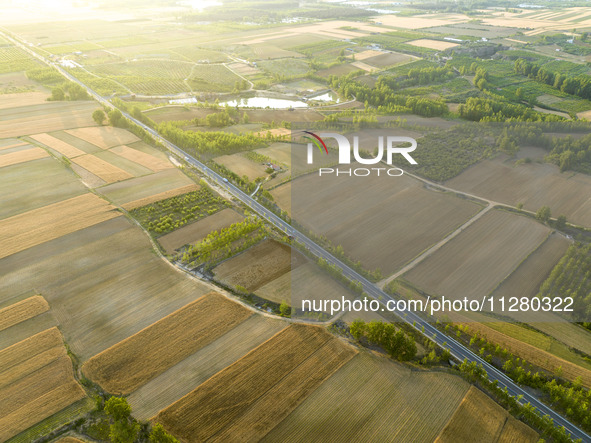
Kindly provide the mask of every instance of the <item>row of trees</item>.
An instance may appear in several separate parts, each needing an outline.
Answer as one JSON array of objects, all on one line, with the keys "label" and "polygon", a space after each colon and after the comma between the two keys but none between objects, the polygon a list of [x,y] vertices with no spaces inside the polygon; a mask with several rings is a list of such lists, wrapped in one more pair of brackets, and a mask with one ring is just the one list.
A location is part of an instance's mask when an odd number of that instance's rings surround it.
[{"label": "row of trees", "polygon": [[465,104],[460,105],[459,110],[460,116],[468,120],[480,122],[513,122],[517,121],[526,122],[553,121],[557,121],[564,120],[564,118],[553,114],[543,114],[523,105],[513,104],[503,100],[494,98],[471,97],[467,99]]},{"label": "row of trees", "polygon": [[215,230],[209,233],[203,240],[196,244],[190,245],[182,252],[181,261],[192,266],[207,262],[210,267],[224,258],[229,257],[257,243],[268,235],[261,219],[254,217],[249,217],[240,222],[235,223],[218,231]]},{"label": "row of trees", "polygon": [[[377,108],[379,113],[410,112],[419,115],[428,117],[439,116],[447,113],[448,108],[443,100],[403,95],[397,92],[400,87],[395,79],[391,76],[387,77],[383,76],[379,77],[375,85],[371,88],[354,80],[353,73],[340,77],[333,76],[329,77],[329,83],[333,89],[337,90],[344,96],[348,98],[355,98],[359,101],[366,103],[366,107],[371,106]],[[434,71],[441,68],[426,68]],[[416,81],[412,78],[408,78],[408,81]]]},{"label": "row of trees", "polygon": [[68,81],[63,83],[59,86],[53,87],[51,93],[51,97],[47,100],[54,101],[64,101],[89,100],[90,98],[85,89],[76,83]]},{"label": "row of trees", "polygon": [[575,321],[585,321],[591,318],[591,244],[576,243],[570,246],[566,253],[556,265],[540,288],[539,297],[558,297],[562,298],[567,297],[572,297],[574,301],[572,314]]},{"label": "row of trees", "polygon": [[[479,349],[478,353],[486,360],[492,363],[496,360],[496,364],[516,382],[542,391],[554,405],[559,407],[562,412],[571,420],[581,426],[586,430],[591,430],[591,415],[589,414],[591,405],[591,392],[583,388],[580,377],[570,383],[555,377],[561,377],[561,369],[556,370],[556,374],[547,374],[538,370],[522,358],[518,358],[504,348],[489,341],[478,333],[470,334],[467,326],[453,325],[459,338],[468,337],[470,346],[475,349]],[[446,330],[450,329],[448,324]]]},{"label": "row of trees", "polygon": [[489,380],[485,369],[480,365],[475,362],[468,362],[466,358],[461,364],[457,366],[458,371],[467,379],[474,383],[478,383],[494,395],[499,403],[508,410],[515,416],[523,420],[542,432],[544,436],[550,438],[552,441],[562,443],[572,443],[573,441],[568,432],[562,427],[555,426],[551,417],[547,415],[542,415],[529,403],[522,404],[517,400],[521,399],[510,395],[506,387],[500,388],[497,380],[493,381]]},{"label": "row of trees", "polygon": [[361,320],[356,320],[351,323],[349,331],[354,338],[359,341],[365,340],[370,344],[379,346],[387,352],[390,357],[402,361],[408,361],[416,357],[417,349],[414,338],[405,334],[402,330],[396,328],[394,324],[374,320],[367,323]]},{"label": "row of trees", "polygon": [[261,147],[265,144],[260,139],[252,134],[242,134],[238,135],[226,132],[197,132],[185,130],[179,127],[173,122],[167,121],[158,125],[158,130],[161,135],[169,140],[173,143],[192,154],[199,156],[206,154],[222,155],[244,150]]},{"label": "row of trees", "polygon": [[517,59],[514,64],[514,72],[527,76],[532,79],[550,86],[562,92],[577,96],[586,99],[591,99],[591,77],[587,76],[570,76],[566,74],[552,72],[537,64],[523,59]]}]

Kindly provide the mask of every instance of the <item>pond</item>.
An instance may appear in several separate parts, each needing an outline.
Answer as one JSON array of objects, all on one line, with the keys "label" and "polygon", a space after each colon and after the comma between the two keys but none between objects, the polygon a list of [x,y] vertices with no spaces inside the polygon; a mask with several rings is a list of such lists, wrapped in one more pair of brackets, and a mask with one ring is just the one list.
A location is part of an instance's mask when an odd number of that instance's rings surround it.
[{"label": "pond", "polygon": [[224,102],[220,102],[221,106],[227,105],[233,107],[266,108],[278,109],[301,108],[307,108],[308,104],[302,101],[297,100],[281,99],[262,97],[253,97],[249,98],[241,98],[236,100],[232,100]]}]

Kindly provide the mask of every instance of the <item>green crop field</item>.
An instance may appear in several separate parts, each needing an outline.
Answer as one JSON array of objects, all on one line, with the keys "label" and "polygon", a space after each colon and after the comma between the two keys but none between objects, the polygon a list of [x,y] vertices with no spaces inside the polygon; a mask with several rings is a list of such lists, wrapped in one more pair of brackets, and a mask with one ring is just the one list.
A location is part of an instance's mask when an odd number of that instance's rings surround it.
[{"label": "green crop field", "polygon": [[25,71],[39,67],[39,64],[32,59],[29,55],[22,50],[18,48],[10,46],[11,47],[0,47],[0,74],[12,72]]}]

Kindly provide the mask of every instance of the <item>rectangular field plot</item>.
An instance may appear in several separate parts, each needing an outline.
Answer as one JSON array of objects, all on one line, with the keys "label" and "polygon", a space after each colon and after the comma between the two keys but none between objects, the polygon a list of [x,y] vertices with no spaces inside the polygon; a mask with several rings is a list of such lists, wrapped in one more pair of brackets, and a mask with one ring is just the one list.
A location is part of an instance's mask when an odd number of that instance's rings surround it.
[{"label": "rectangular field plot", "polygon": [[245,218],[232,209],[227,208],[203,219],[185,226],[159,238],[158,241],[168,254],[172,254],[177,249],[188,244],[193,244],[200,241],[214,230],[220,230],[226,228],[235,223],[242,221]]},{"label": "rectangular field plot", "polygon": [[520,296],[534,297],[538,292],[541,285],[566,251],[569,245],[569,241],[564,237],[557,233],[553,233],[522,263],[496,288],[492,295],[496,298],[505,297],[522,297]]},{"label": "rectangular field plot", "polygon": [[45,312],[50,309],[46,300],[40,296],[34,296],[10,305],[4,308],[0,309],[0,331],[8,328]]},{"label": "rectangular field plot", "polygon": [[106,183],[111,183],[134,177],[133,175],[122,169],[92,154],[87,154],[74,158],[72,161],[84,169],[98,177]]},{"label": "rectangular field plot", "polygon": [[526,443],[536,443],[540,436],[532,429],[512,416],[493,400],[477,388],[472,385],[449,422],[434,442],[439,443],[451,443],[461,441],[470,441],[478,434],[478,441],[485,443],[492,443],[510,441]]},{"label": "rectangular field plot", "polygon": [[326,381],[301,404],[263,438],[263,442],[287,441],[294,442],[327,441],[405,441],[431,443],[446,424],[468,389],[469,385],[459,377],[443,373],[411,372],[408,368],[383,358],[378,358],[363,352],[352,359]]},{"label": "rectangular field plot", "polygon": [[[591,228],[591,177],[585,174],[565,173],[560,173],[558,167],[550,164],[542,164],[534,162],[517,166],[497,160],[485,160],[465,170],[458,176],[445,183],[449,187],[515,206],[522,202],[526,210],[537,211],[542,205],[548,205],[551,209],[552,213],[557,215],[564,214],[570,222]],[[503,186],[498,185],[503,182]]]},{"label": "rectangular field plot", "polygon": [[98,383],[108,392],[116,394],[128,394],[200,349],[214,341],[250,316],[252,312],[216,293],[210,293],[189,304],[92,358],[83,367],[83,371],[89,378]]},{"label": "rectangular field plot", "polygon": [[77,101],[73,102],[52,102],[36,105],[0,110],[0,138],[13,137],[52,131],[56,131],[84,126],[91,126],[96,124],[91,115],[98,105],[93,101]]},{"label": "rectangular field plot", "polygon": [[299,254],[293,256],[291,248],[287,245],[271,240],[265,240],[240,254],[220,264],[213,270],[216,279],[227,285],[235,287],[240,285],[250,291],[254,291],[300,265],[305,263],[305,258]]},{"label": "rectangular field plot", "polygon": [[[51,311],[73,352],[84,361],[145,328],[207,292],[210,288],[176,270],[154,253],[152,245],[143,231],[123,217],[116,218],[63,236],[0,260],[0,303],[26,291],[34,291],[43,294],[50,304]],[[20,324],[10,329],[20,329]]]},{"label": "rectangular field plot", "polygon": [[249,180],[253,181],[258,178],[266,176],[265,170],[267,169],[267,166],[255,162],[248,159],[240,153],[221,156],[215,158],[215,162],[224,166],[241,177],[246,175]]},{"label": "rectangular field plot", "polygon": [[40,148],[34,147],[29,148],[20,150],[19,151],[11,152],[3,151],[6,153],[0,153],[0,168],[43,158],[50,156],[46,151]]},{"label": "rectangular field plot", "polygon": [[104,200],[92,194],[85,194],[67,200],[30,211],[0,221],[0,237],[3,247],[0,253],[0,258],[6,257],[26,249],[121,215],[112,209],[115,209]]},{"label": "rectangular field plot", "polygon": [[355,350],[332,336],[322,328],[299,325],[291,325],[234,363],[212,377],[190,393],[158,414],[154,419],[174,434],[188,442],[203,441],[207,439],[214,441],[235,441],[239,438],[251,441],[259,440],[329,377],[356,354]]},{"label": "rectangular field plot", "polygon": [[104,186],[98,189],[99,192],[118,204],[125,205],[126,209],[130,210],[160,200],[178,195],[198,189],[198,185],[180,171],[176,169],[171,169],[149,175],[130,179],[125,181]]},{"label": "rectangular field plot", "polygon": [[109,126],[102,126],[98,127],[94,127],[78,128],[65,131],[69,134],[95,145],[103,149],[113,148],[112,147],[136,142],[139,140],[137,136],[123,129]]},{"label": "rectangular field plot", "polygon": [[86,154],[87,153],[72,145],[54,137],[52,135],[45,133],[41,134],[33,135],[30,138],[44,145],[61,154],[66,157],[71,158]]},{"label": "rectangular field plot", "polygon": [[124,145],[112,148],[110,151],[124,158],[147,168],[154,172],[157,172],[174,167],[169,161],[158,158],[151,155]]},{"label": "rectangular field plot", "polygon": [[[304,294],[306,299],[319,300],[338,300],[342,297],[353,299],[355,295],[331,277],[314,263],[306,263],[284,274],[261,287],[255,291],[255,294],[267,300],[277,303],[286,302],[297,309],[296,299],[298,303]],[[291,297],[295,295],[295,299]]]},{"label": "rectangular field plot", "polygon": [[2,168],[0,175],[0,195],[2,195],[2,203],[0,207],[0,219],[15,215],[85,193],[86,189],[72,172],[68,170],[62,163],[51,157],[13,165]]},{"label": "rectangular field plot", "polygon": [[[310,174],[291,181],[291,217],[317,234],[325,235],[335,246],[342,246],[345,253],[355,261],[359,260],[366,269],[372,270],[380,268],[384,276],[391,274],[427,248],[443,238],[478,212],[482,207],[470,201],[425,188],[421,182],[405,175],[398,177],[353,177],[332,175],[324,177]],[[288,193],[280,194],[284,185],[272,191],[280,205],[288,198]]]},{"label": "rectangular field plot", "polygon": [[85,392],[74,379],[72,363],[63,344],[61,335],[55,327],[38,334],[0,351],[0,396],[4,399],[0,404],[0,440],[4,441],[86,396]]},{"label": "rectangular field plot", "polygon": [[472,225],[404,275],[404,278],[429,294],[454,298],[458,297],[478,300],[487,295],[535,249],[546,239],[550,232],[547,227],[528,218],[499,210],[492,210]]},{"label": "rectangular field plot", "polygon": [[215,374],[230,365],[286,327],[287,323],[282,320],[257,315],[253,315],[211,343],[150,381],[131,394],[128,398],[133,409],[133,415],[140,420],[148,420],[154,416],[160,411],[178,400]]}]

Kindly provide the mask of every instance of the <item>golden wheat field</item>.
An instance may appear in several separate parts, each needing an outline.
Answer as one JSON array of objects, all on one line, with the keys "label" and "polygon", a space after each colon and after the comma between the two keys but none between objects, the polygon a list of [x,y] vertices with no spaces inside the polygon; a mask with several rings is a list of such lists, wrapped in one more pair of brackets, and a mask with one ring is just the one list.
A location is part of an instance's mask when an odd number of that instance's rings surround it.
[{"label": "golden wheat field", "polygon": [[423,443],[432,443],[448,421],[468,390],[469,384],[459,377],[439,372],[413,371],[407,366],[395,363],[384,357],[378,357],[367,351],[358,354],[327,380],[288,416],[265,436],[262,441],[270,443],[281,441],[299,442],[324,441],[389,441]]},{"label": "golden wheat field", "polygon": [[46,133],[31,135],[30,138],[45,145],[46,146],[56,151],[66,157],[71,158],[87,154],[78,148],[51,135]]},{"label": "golden wheat field", "polygon": [[81,167],[98,177],[106,183],[112,183],[134,177],[129,173],[106,161],[101,159],[94,155],[89,154],[88,154],[74,158],[72,161]]},{"label": "golden wheat field", "polygon": [[29,248],[110,219],[121,215],[114,208],[101,198],[93,194],[83,194],[83,195],[10,217],[0,221],[0,242],[3,246],[0,252],[0,258],[6,257]]},{"label": "golden wheat field", "polygon": [[236,441],[243,438],[248,441],[257,441],[285,417],[327,378],[356,354],[355,350],[332,336],[323,328],[300,325],[291,325],[234,363],[212,377],[193,391],[158,414],[154,419],[175,435],[188,442],[210,440],[217,441]]},{"label": "golden wheat field", "polygon": [[123,129],[109,126],[102,126],[98,127],[88,127],[72,129],[64,131],[74,136],[90,143],[103,149],[108,149],[117,146],[136,142],[140,139],[133,134]]},{"label": "golden wheat field", "polygon": [[8,153],[0,155],[0,168],[21,163],[48,157],[49,155],[46,151],[40,148],[35,147],[31,147],[31,148],[23,150]]},{"label": "golden wheat field", "polygon": [[171,163],[165,160],[132,148],[128,146],[122,145],[110,149],[110,151],[124,158],[134,162],[151,170],[157,172],[174,167]]},{"label": "golden wheat field", "polygon": [[476,387],[471,386],[469,390],[447,425],[436,439],[436,443],[449,443],[475,441],[486,443],[494,443],[504,441],[509,441],[527,443],[534,443],[538,441],[538,434],[530,428],[512,417],[509,413]]},{"label": "golden wheat field", "polygon": [[82,369],[86,376],[99,384],[108,392],[115,394],[128,394],[213,341],[252,315],[251,311],[217,293],[207,294],[93,357],[84,364]]},{"label": "golden wheat field", "polygon": [[8,306],[0,310],[0,331],[1,331],[19,323],[49,310],[49,306],[46,300],[41,296],[36,295]]},{"label": "golden wheat field", "polygon": [[0,351],[0,396],[3,400],[0,404],[0,441],[4,441],[80,399],[87,395],[74,378],[72,363],[65,349],[60,332],[55,328],[51,328]]}]

